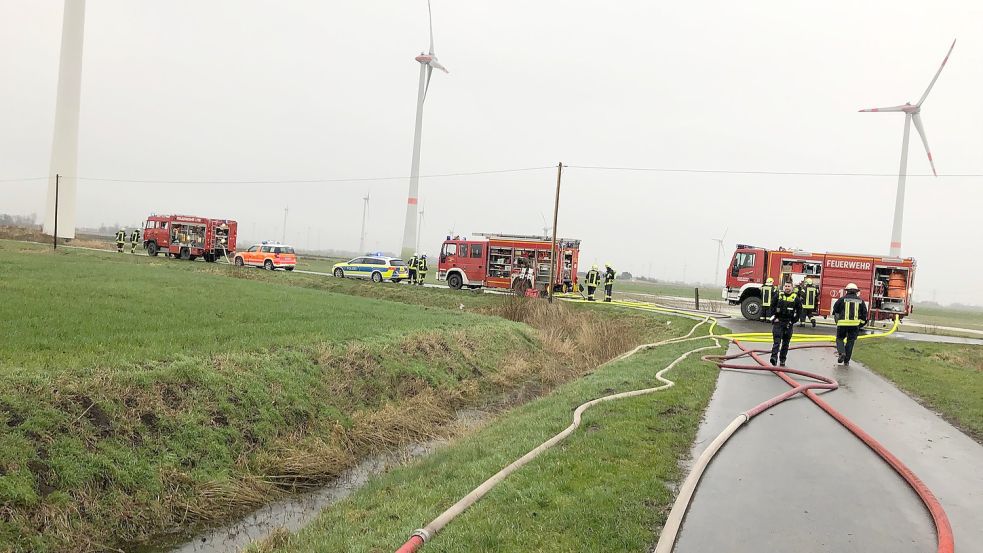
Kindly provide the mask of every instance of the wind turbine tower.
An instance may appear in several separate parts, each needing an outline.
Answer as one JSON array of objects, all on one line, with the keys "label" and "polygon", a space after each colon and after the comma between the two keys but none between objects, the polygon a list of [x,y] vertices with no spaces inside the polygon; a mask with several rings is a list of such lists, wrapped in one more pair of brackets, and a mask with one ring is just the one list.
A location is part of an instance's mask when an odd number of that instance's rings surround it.
[{"label": "wind turbine tower", "polygon": [[715,267],[715,274],[714,283],[718,285],[720,284],[719,279],[719,272],[721,255],[724,250],[724,241],[729,228],[727,228],[721,238],[710,239],[718,243],[717,259]]},{"label": "wind turbine tower", "polygon": [[[78,143],[85,5],[85,0],[64,0],[63,21],[54,128],[49,174],[48,198],[42,232],[53,234],[56,226],[59,238],[75,238]],[[57,226],[55,220],[56,174],[61,176],[57,186],[59,208]]]}]

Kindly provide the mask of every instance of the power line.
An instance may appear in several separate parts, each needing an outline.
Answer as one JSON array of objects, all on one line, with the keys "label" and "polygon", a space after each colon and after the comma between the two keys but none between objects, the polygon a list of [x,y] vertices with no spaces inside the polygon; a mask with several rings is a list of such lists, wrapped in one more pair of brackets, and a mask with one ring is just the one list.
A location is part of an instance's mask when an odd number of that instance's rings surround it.
[{"label": "power line", "polygon": [[31,181],[44,180],[48,180],[49,177],[31,177],[29,178],[14,178],[0,179],[0,182],[18,182]]},{"label": "power line", "polygon": [[[571,165],[566,167],[577,169],[620,171],[660,172],[675,173],[718,174],[753,175],[807,176],[854,177],[897,177],[899,173],[870,173],[848,172],[819,172],[785,171],[741,170],[680,169],[604,166],[585,166]],[[983,174],[941,174],[937,177],[983,177]],[[909,174],[908,177],[935,177],[935,175],[923,174]]]},{"label": "power line", "polygon": [[[312,184],[342,182],[355,182],[401,180],[409,179],[409,176],[368,177],[303,179],[293,180],[171,180],[100,178],[80,176],[76,179],[80,181],[137,183],[150,184]],[[555,168],[551,166],[535,167],[479,171],[419,175],[421,178],[436,178],[524,172]]]}]

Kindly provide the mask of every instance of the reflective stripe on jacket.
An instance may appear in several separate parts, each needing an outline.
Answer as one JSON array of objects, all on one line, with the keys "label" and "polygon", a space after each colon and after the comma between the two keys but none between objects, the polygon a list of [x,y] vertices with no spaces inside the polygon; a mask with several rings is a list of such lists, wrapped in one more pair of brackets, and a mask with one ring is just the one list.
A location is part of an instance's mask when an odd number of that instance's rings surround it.
[{"label": "reflective stripe on jacket", "polygon": [[843,300],[843,315],[837,322],[837,326],[859,326],[861,323],[861,309],[863,302],[859,297],[845,297]]},{"label": "reflective stripe on jacket", "polygon": [[816,298],[818,290],[816,286],[810,285],[805,287],[805,293],[803,303],[803,307],[807,309],[814,309],[816,305]]},{"label": "reflective stripe on jacket", "polygon": [[771,285],[765,285],[761,287],[762,295],[762,305],[765,307],[770,307],[772,303],[775,291],[775,287]]},{"label": "reflective stripe on jacket", "polygon": [[600,278],[599,271],[595,269],[591,269],[587,274],[585,278],[585,281],[588,286],[592,286],[596,287],[598,285]]}]

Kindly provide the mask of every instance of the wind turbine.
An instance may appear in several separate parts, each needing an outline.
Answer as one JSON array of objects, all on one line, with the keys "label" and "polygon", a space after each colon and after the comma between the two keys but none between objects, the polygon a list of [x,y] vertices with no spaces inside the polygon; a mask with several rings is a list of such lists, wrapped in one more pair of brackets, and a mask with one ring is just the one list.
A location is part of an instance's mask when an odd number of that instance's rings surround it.
[{"label": "wind turbine", "polygon": [[719,285],[719,279],[720,257],[724,250],[723,244],[726,237],[727,232],[729,231],[729,226],[725,231],[721,238],[712,238],[711,240],[718,243],[717,259],[715,267],[715,276],[714,283]]},{"label": "wind turbine", "polygon": [[543,236],[545,237],[549,237],[551,228],[547,223],[545,217],[541,211],[541,217],[543,221],[544,226],[542,227],[543,229]]},{"label": "wind turbine", "polygon": [[369,209],[370,193],[368,190],[366,196],[362,198],[363,202],[363,214],[361,231],[360,236],[359,253],[364,255],[365,251],[366,224],[368,209]]},{"label": "wind turbine", "polygon": [[420,253],[420,238],[422,234],[423,230],[424,220],[424,208],[422,202],[420,203],[419,220],[419,227],[417,233],[416,246],[415,251]]},{"label": "wind turbine", "polygon": [[897,193],[890,249],[890,255],[894,257],[900,257],[906,178],[906,172],[910,127],[913,122],[924,146],[934,175],[938,176],[936,171],[920,115],[921,107],[945,66],[954,47],[956,41],[954,40],[940,66],[924,93],[915,105],[908,103],[903,105],[890,107],[863,109],[859,112],[905,112],[905,118]]},{"label": "wind turbine", "polygon": [[430,34],[430,42],[429,53],[422,53],[414,59],[420,63],[420,79],[419,83],[413,151],[409,189],[401,254],[403,259],[408,259],[412,256],[417,235],[417,209],[419,185],[419,172],[424,100],[425,99],[433,69],[438,69],[448,74],[447,69],[439,63],[435,55],[432,24],[432,14],[428,0],[428,14]]}]

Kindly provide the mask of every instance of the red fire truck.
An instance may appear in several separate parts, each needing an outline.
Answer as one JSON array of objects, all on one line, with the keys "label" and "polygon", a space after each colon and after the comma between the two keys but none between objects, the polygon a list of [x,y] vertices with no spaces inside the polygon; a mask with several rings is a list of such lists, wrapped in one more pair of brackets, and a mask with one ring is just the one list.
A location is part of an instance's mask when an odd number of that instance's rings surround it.
[{"label": "red fire truck", "polygon": [[180,215],[152,215],[147,218],[143,232],[143,243],[148,255],[155,256],[160,252],[186,260],[194,260],[199,256],[208,262],[214,262],[219,258],[233,253],[236,247],[237,221],[225,219],[213,219]]},{"label": "red fire truck", "polygon": [[730,262],[722,296],[731,305],[740,305],[743,316],[751,321],[761,318],[761,287],[767,278],[773,278],[777,287],[789,282],[797,284],[808,277],[819,289],[817,314],[826,317],[830,314],[833,304],[847,284],[853,282],[860,288],[860,296],[869,306],[871,320],[888,320],[898,316],[903,317],[911,313],[912,288],[916,264],[914,259],[867,255],[832,253],[817,253],[784,249],[774,250],[739,244]]},{"label": "red fire truck", "polygon": [[556,260],[553,269],[552,285],[554,290],[573,290],[577,283],[577,276],[580,240],[572,239],[557,239],[557,255],[552,255],[552,239],[540,236],[535,236],[480,233],[473,239],[448,236],[442,246],[439,259],[437,279],[446,281],[452,289],[485,287],[494,288],[510,288],[524,292],[528,289],[535,289],[542,293],[546,292],[550,283],[550,270],[552,259]]}]

